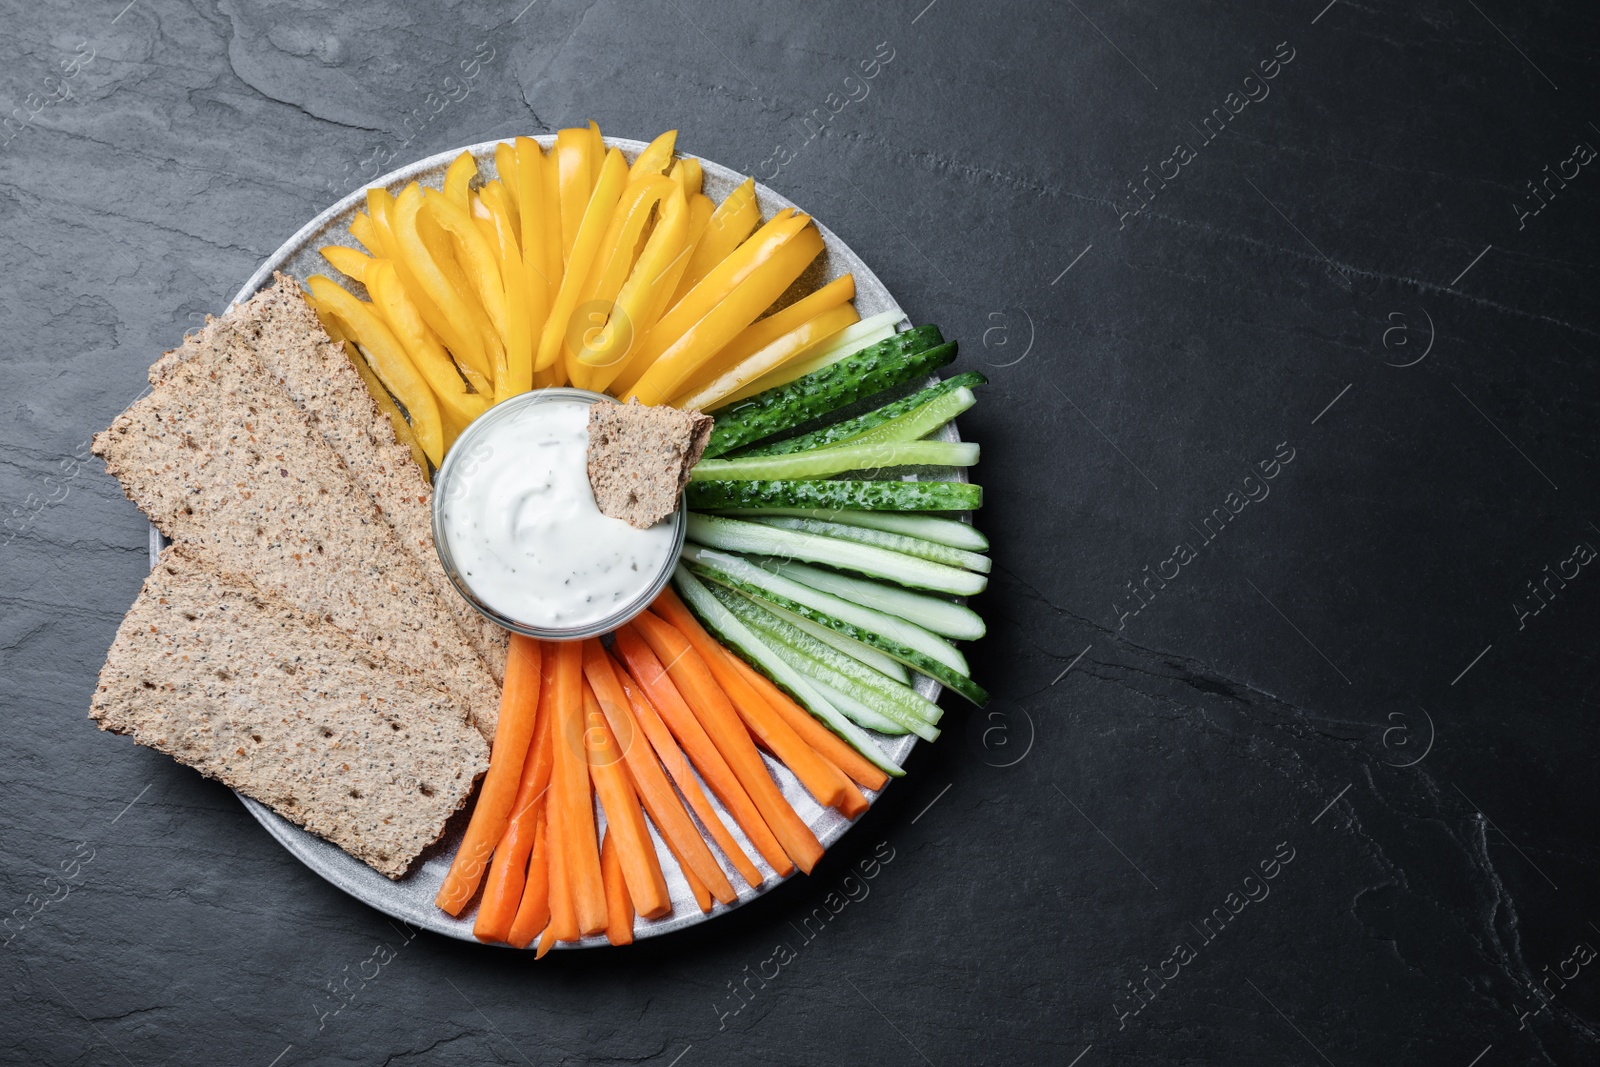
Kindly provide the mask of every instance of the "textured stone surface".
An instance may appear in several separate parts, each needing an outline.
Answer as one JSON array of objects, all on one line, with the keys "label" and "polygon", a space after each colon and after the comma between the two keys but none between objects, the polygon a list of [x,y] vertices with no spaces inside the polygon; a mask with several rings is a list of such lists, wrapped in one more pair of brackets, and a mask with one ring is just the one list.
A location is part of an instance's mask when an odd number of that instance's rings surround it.
[{"label": "textured stone surface", "polygon": [[[1600,975],[1575,944],[1598,946],[1595,771],[1600,575],[1583,566],[1541,611],[1526,584],[1596,545],[1597,164],[1568,163],[1579,140],[1596,146],[1594,13],[1550,4],[1118,4],[769,7],[662,2],[361,6],[303,2],[22,4],[7,0],[0,90],[27,126],[0,149],[0,501],[0,702],[0,905],[17,931],[0,951],[0,1061],[37,1063],[980,1063],[1585,1063],[1600,1057]],[[990,637],[970,657],[997,699],[987,715],[953,709],[951,727],[819,869],[727,919],[631,949],[532,959],[401,931],[298,866],[220,786],[93,727],[84,716],[102,657],[147,568],[144,522],[87,452],[88,439],[141,391],[149,361],[216,310],[272,248],[363,176],[455,145],[590,119],[620,137],[679,127],[684,147],[762,175],[853,243],[920,321],[936,321],[994,381],[961,428],[984,445],[985,526],[996,542]],[[1179,573],[1142,609],[1127,587],[1148,568]],[[1209,545],[1197,528],[1248,491],[1256,495]],[[1202,925],[1232,894],[1240,912],[1210,941]],[[1293,51],[1269,83],[1244,82],[1259,62]],[[1126,183],[1166,171],[1143,211]],[[1541,211],[1526,184],[1566,168]],[[1198,130],[1214,107],[1229,117],[1212,142]],[[1227,112],[1231,91],[1264,97]]]}]

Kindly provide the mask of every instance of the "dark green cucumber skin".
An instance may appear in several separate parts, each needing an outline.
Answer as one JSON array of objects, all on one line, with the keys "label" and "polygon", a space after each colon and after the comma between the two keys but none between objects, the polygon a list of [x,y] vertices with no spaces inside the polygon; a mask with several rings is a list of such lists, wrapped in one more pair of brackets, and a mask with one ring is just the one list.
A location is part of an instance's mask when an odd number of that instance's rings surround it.
[{"label": "dark green cucumber skin", "polygon": [[818,417],[854,401],[930,373],[955,360],[956,343],[940,343],[937,327],[925,326],[898,335],[794,381],[764,391],[716,413],[711,439],[703,455],[712,458]]},{"label": "dark green cucumber skin", "polygon": [[986,385],[989,381],[983,374],[973,371],[963,373],[866,413],[795,437],[768,444],[754,445],[739,450],[727,458],[741,458],[787,454],[826,446],[863,433],[959,388]]},{"label": "dark green cucumber skin", "polygon": [[689,569],[704,580],[726,586],[760,601],[775,605],[838,633],[884,652],[918,672],[926,675],[981,708],[987,704],[990,696],[982,687],[932,658],[875,633],[835,618],[813,608],[773,592],[747,583],[713,568],[689,564]]},{"label": "dark green cucumber skin", "polygon": [[893,511],[902,512],[978,510],[982,503],[982,488],[972,483],[820,480],[714,480],[689,482],[685,491],[689,509],[705,511],[736,508],[791,507],[836,508],[842,510]]}]

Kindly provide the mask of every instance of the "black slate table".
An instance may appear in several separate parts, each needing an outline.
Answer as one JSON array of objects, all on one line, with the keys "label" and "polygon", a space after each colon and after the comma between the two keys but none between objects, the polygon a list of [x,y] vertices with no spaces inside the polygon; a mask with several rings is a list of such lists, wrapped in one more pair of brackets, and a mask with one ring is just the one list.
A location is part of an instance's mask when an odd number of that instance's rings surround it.
[{"label": "black slate table", "polygon": [[[1593,7],[1484,1],[980,5],[965,1],[751,7],[675,0],[380,5],[144,0],[32,5],[4,4],[0,328],[0,554],[0,908],[29,917],[0,952],[0,1061],[36,1064],[588,1063],[715,1064],[1584,1064],[1600,1060],[1595,760],[1600,699],[1597,461],[1597,23]],[[961,429],[978,442],[996,569],[972,665],[996,698],[985,713],[952,706],[947,732],[816,870],[723,920],[625,950],[527,957],[411,933],[327,886],[276,846],[223,787],[90,725],[84,714],[104,652],[147,567],[146,526],[86,445],[141,390],[146,365],[204,319],[303,221],[377,171],[460,144],[594,120],[609,134],[644,138],[676,126],[684,148],[762,176],[861,250],[917,321],[936,321],[992,383]],[[45,878],[63,870],[72,889],[44,905]]]}]

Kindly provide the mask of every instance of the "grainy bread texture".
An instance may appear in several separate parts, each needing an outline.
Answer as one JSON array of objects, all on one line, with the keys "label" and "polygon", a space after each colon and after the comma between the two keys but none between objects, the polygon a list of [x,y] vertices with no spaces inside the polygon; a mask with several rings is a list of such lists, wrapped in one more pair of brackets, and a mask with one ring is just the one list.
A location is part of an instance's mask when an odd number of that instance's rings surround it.
[{"label": "grainy bread texture", "polygon": [[166,551],[122,623],[101,672],[90,715],[105,730],[127,734],[272,807],[283,816],[332,842],[391,878],[401,877],[420,853],[442,835],[447,819],[465,803],[477,777],[488,768],[488,746],[469,723],[466,705],[429,679],[358,644],[341,630],[253,587],[244,577],[222,575],[176,544]]},{"label": "grainy bread texture", "polygon": [[152,366],[150,375],[153,386],[218,343],[250,344],[262,369],[280,384],[294,403],[344,462],[355,481],[374,502],[497,681],[503,680],[507,633],[476,612],[453,588],[439,561],[431,533],[431,486],[396,434],[341,345],[330,340],[295,278],[277,271],[272,284],[219,318],[208,318],[206,326]]},{"label": "grainy bread texture", "polygon": [[498,706],[498,688],[426,577],[330,445],[257,362],[252,346],[233,337],[236,326],[218,319],[213,341],[170,369],[153,391],[121,414],[93,443],[129,496],[165,535],[220,572],[248,574],[255,585],[332,624],[404,665],[427,673],[467,702],[484,737],[492,737]]},{"label": "grainy bread texture", "polygon": [[[158,385],[176,368],[193,357],[214,342],[216,334],[227,316],[220,318],[207,314],[203,328],[185,336],[180,346],[163,354],[148,370],[147,377],[152,386]],[[229,315],[235,309],[230,306]]]},{"label": "grainy bread texture", "polygon": [[674,513],[691,468],[697,463],[708,442],[713,419],[697,411],[681,411],[665,406],[644,406],[635,401],[628,404],[594,403],[589,411],[587,464],[590,484],[600,512],[628,522],[636,528],[644,529]]}]

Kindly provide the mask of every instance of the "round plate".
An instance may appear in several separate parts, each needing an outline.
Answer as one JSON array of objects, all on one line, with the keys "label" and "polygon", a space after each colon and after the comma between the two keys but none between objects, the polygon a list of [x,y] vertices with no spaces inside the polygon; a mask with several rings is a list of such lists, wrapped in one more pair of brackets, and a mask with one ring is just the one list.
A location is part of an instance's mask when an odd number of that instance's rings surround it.
[{"label": "round plate", "polygon": [[[289,852],[327,881],[381,912],[412,925],[471,942],[475,908],[454,919],[433,904],[465,829],[466,819],[458,813],[444,839],[430,848],[408,876],[392,881],[326,841],[289,822],[263,804],[241,795],[245,807]],[[266,259],[234,297],[234,304],[249,300],[279,269],[302,279],[319,272],[345,281],[318,253],[326,244],[358,245],[346,226],[365,205],[365,185],[316,216]],[[762,859],[713,795],[710,801],[766,879],[755,889],[732,874],[738,897],[733,905],[714,904],[711,912],[702,914],[679,868],[652,825],[652,831],[674,909],[662,919],[635,919],[634,938],[647,938],[691,926],[724,913],[772,889],[783,880]],[[779,303],[784,303],[848,272],[855,276],[855,304],[863,319],[899,306],[870,268],[837,236],[817,222],[826,250]],[[764,756],[784,795],[825,848],[837,841],[852,824],[840,812],[819,806],[787,768]],[[493,156],[498,140],[437,154],[390,173],[369,184],[387,186],[395,195],[412,180],[439,189],[449,164],[464,150],[472,153],[486,177],[496,174]],[[745,179],[744,175],[702,158],[703,191],[718,203]],[[891,759],[902,765],[917,741],[914,734],[897,737],[874,736]],[[763,219],[794,204],[758,182],[756,189]],[[607,137],[606,146],[619,148],[631,162],[646,142]],[[928,678],[916,676],[916,691],[936,701],[942,687]],[[596,935],[558,948],[605,946],[610,942]],[[162,539],[151,529],[151,563],[155,565]],[[733,870],[713,841],[706,842],[727,871]],[[942,471],[941,477],[965,481],[964,471]],[[535,138],[548,150],[555,136],[545,135]],[[958,441],[953,423],[940,436]],[[870,804],[879,794],[866,791]]]}]

